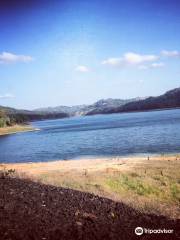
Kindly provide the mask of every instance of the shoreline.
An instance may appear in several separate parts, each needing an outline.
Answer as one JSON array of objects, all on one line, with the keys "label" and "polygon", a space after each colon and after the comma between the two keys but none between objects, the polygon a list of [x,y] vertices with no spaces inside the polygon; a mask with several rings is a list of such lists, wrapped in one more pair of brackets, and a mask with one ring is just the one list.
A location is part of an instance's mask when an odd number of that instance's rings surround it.
[{"label": "shoreline", "polygon": [[21,125],[17,124],[13,126],[0,128],[0,137],[2,136],[9,135],[13,134],[27,132],[38,131],[41,129],[35,128],[31,125]]},{"label": "shoreline", "polygon": [[[88,162],[95,161],[110,161],[135,159],[135,160],[139,159],[140,160],[148,160],[156,160],[154,159],[163,160],[169,158],[179,158],[180,160],[180,152],[176,152],[178,153],[153,153],[155,154],[149,153],[126,155],[106,156],[95,156],[91,155],[78,157],[68,159],[52,159],[45,161],[41,161],[17,162],[0,162],[0,165],[16,165],[40,164],[47,165],[45,164],[63,163],[68,162],[66,163],[74,162],[81,163],[88,161]],[[27,132],[35,131],[39,131],[41,130],[37,128],[33,128],[35,129],[24,131]],[[19,132],[16,132],[13,134],[17,133]],[[8,135],[8,134],[9,133],[5,134]],[[3,136],[4,135],[0,135],[1,136]]]},{"label": "shoreline", "polygon": [[[24,167],[32,165],[35,166],[53,166],[57,164],[58,164],[59,168],[62,164],[63,167],[69,165],[69,167],[74,166],[79,167],[77,168],[82,169],[86,164],[87,168],[89,166],[96,166],[97,163],[102,165],[102,167],[105,162],[108,166],[114,163],[123,162],[127,163],[133,161],[134,163],[148,161],[161,161],[166,160],[164,161],[175,160],[180,160],[180,153],[171,153],[169,154],[157,154],[137,155],[119,156],[115,156],[109,157],[111,156],[103,157],[93,156],[83,157],[72,159],[58,159],[46,161],[32,162],[10,162],[6,163],[4,162],[0,162],[0,166],[4,165],[5,166],[20,166]],[[33,130],[28,130],[31,131],[36,131],[35,129]],[[37,131],[39,130],[38,128]]]}]

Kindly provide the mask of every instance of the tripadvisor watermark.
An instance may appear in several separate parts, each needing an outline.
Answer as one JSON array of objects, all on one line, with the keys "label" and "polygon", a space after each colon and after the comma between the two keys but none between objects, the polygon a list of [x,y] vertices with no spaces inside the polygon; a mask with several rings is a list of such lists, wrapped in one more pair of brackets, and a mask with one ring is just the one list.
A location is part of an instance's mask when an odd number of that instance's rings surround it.
[{"label": "tripadvisor watermark", "polygon": [[136,235],[149,234],[172,234],[174,230],[172,229],[164,229],[166,228],[160,229],[153,229],[138,227],[135,228],[135,233]]}]

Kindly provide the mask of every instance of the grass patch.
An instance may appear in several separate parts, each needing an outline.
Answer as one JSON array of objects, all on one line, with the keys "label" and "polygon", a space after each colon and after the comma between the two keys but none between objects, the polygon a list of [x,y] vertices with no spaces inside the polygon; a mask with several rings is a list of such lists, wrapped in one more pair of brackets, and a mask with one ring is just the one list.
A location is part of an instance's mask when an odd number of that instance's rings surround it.
[{"label": "grass patch", "polygon": [[179,202],[180,204],[180,186],[179,188],[178,184],[172,184],[170,187],[171,195],[174,200]]},{"label": "grass patch", "polygon": [[119,177],[113,178],[108,178],[106,182],[109,187],[114,191],[121,193],[123,191],[131,191],[139,195],[146,196],[150,195],[154,195],[158,196],[159,194],[159,193],[158,189],[144,182],[139,179],[134,178],[130,176],[122,174],[123,175],[119,175]]}]

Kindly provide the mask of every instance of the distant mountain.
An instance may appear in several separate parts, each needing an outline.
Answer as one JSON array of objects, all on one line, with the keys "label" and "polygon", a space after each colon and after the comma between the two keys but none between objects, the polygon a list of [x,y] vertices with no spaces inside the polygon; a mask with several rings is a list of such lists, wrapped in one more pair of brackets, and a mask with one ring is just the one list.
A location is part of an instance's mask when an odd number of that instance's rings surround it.
[{"label": "distant mountain", "polygon": [[[180,88],[175,88],[177,89],[174,89],[165,93],[165,94],[155,97],[149,97],[145,99],[141,99],[127,103],[119,107],[112,107],[108,109],[102,109],[102,111],[99,111],[99,114],[103,114],[118,113],[124,112],[143,111],[159,109],[172,108],[176,108],[180,107]],[[88,115],[92,115],[97,114],[93,112],[95,111],[91,111],[86,114]]]},{"label": "distant mountain", "polygon": [[69,115],[70,116],[81,115],[80,112],[83,111],[84,111],[84,109],[88,108],[88,105],[77,105],[75,106],[61,106],[53,107],[41,108],[35,109],[35,111],[43,113],[65,113]]},{"label": "distant mountain", "polygon": [[0,106],[0,127],[8,125],[12,125],[16,123],[22,123],[35,120],[53,119],[69,117],[73,116],[103,114],[119,113],[126,112],[143,111],[159,109],[171,108],[175,108],[180,107],[180,88],[177,88],[169,91],[162,95],[155,97],[140,98],[124,99],[126,100],[120,99],[112,99],[112,98],[100,100],[91,105],[64,106],[51,107],[45,108],[40,108],[32,111],[26,110],[19,110],[12,108]]},{"label": "distant mountain", "polygon": [[92,105],[89,106],[87,110],[89,110],[84,113],[86,115],[91,115],[100,114],[105,112],[109,113],[108,112],[112,109],[118,108],[128,103],[140,100],[143,98],[136,97],[138,98],[126,99],[113,99],[111,98],[107,99],[103,99],[98,101]]},{"label": "distant mountain", "polygon": [[102,99],[98,101],[91,105],[85,105],[67,106],[63,106],[51,107],[35,109],[35,111],[41,112],[44,113],[56,113],[63,112],[71,116],[88,115],[88,113],[98,114],[102,112],[103,111],[107,111],[113,108],[116,108],[121,106],[127,103],[139,100],[142,98],[125,99],[127,100],[119,99],[114,99],[110,98],[108,99]]}]

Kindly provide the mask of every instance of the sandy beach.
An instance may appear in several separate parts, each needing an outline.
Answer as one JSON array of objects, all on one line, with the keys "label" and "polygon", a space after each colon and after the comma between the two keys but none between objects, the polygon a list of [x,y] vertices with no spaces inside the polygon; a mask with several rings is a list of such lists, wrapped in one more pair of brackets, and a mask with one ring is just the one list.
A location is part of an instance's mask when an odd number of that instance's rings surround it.
[{"label": "sandy beach", "polygon": [[43,162],[16,163],[0,164],[6,167],[15,169],[20,172],[25,172],[29,174],[36,175],[43,173],[47,171],[58,171],[62,172],[71,171],[72,174],[74,171],[78,172],[82,172],[86,170],[90,172],[102,172],[107,171],[111,172],[116,171],[129,171],[134,169],[140,166],[147,167],[153,164],[153,167],[155,167],[154,164],[159,165],[159,163],[162,167],[166,164],[171,163],[171,164],[175,162],[179,163],[180,159],[180,154],[175,155],[152,155],[145,157],[131,156],[133,157],[115,157],[109,158],[111,157],[103,158],[88,158],[72,160],[62,160]]}]

